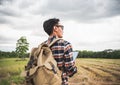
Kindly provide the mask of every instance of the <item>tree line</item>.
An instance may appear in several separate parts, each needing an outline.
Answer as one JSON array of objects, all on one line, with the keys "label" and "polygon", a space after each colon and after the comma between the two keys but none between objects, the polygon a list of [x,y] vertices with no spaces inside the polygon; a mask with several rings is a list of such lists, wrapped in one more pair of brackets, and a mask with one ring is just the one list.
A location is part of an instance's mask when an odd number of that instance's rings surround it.
[{"label": "tree line", "polygon": [[[0,58],[19,58],[17,57],[21,58],[25,59],[23,58],[29,57],[29,53],[27,53],[27,50],[29,50],[28,47],[29,47],[29,43],[28,43],[26,38],[27,37],[23,36],[21,37],[17,40],[16,47],[16,51],[8,52],[0,51]],[[79,54],[78,53],[78,58],[112,58],[116,59],[120,58],[120,49],[116,50],[111,49],[107,49],[103,51],[96,51],[98,52],[84,50],[82,51],[78,50]]]},{"label": "tree line", "polygon": [[29,45],[29,42],[28,44],[27,40],[25,36],[20,37],[17,41],[16,46],[16,50],[11,52],[8,52],[0,51],[0,58],[11,58],[18,57],[22,59],[26,59],[24,58],[26,57],[30,54],[26,52],[28,51],[26,50],[30,50],[28,49]]},{"label": "tree line", "polygon": [[[0,58],[22,58],[20,55],[19,57],[17,52],[16,54],[16,51],[9,52],[1,51],[0,52]],[[23,56],[28,57],[29,55],[29,53],[27,53]]]},{"label": "tree line", "polygon": [[[96,51],[98,52],[92,51],[86,51],[88,50],[79,51],[78,58],[103,58],[116,59],[120,59],[120,50],[116,50],[109,49],[102,51]],[[0,58],[19,58],[17,57],[21,58],[21,56],[18,56],[18,55],[15,51],[9,52],[0,51]],[[28,57],[29,57],[29,53],[27,53],[23,56]]]},{"label": "tree line", "polygon": [[107,49],[103,51],[98,51],[96,52],[84,50],[83,51],[79,51],[78,58],[105,58],[114,59],[118,59],[119,58],[120,60],[120,50],[117,50]]}]

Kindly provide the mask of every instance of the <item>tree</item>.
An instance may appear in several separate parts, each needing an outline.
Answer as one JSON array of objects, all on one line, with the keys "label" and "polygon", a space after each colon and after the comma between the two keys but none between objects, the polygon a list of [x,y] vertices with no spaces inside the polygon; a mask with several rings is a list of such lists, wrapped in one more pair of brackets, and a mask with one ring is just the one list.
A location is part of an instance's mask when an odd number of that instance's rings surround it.
[{"label": "tree", "polygon": [[28,48],[29,46],[29,42],[28,44],[27,40],[25,36],[22,36],[21,38],[17,40],[16,47],[16,52],[19,57],[25,59],[25,54],[26,56]]}]

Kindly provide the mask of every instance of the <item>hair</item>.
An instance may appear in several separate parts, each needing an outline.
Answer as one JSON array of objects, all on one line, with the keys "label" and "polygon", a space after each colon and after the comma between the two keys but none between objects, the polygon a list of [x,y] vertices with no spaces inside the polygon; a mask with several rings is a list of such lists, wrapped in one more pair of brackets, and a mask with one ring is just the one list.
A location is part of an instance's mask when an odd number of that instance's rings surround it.
[{"label": "hair", "polygon": [[53,30],[53,28],[57,23],[58,25],[58,23],[60,20],[56,18],[52,18],[50,19],[49,19],[45,21],[44,20],[43,26],[44,30],[48,35],[52,34]]}]

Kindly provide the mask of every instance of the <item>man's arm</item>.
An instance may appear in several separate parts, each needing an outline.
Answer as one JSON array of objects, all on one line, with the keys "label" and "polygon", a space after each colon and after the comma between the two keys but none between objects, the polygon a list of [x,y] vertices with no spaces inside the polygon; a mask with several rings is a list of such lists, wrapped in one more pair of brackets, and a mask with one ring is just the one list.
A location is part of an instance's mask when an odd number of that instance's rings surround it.
[{"label": "man's arm", "polygon": [[77,71],[77,69],[75,65],[75,62],[73,60],[73,55],[72,51],[73,53],[72,45],[68,42],[65,43],[64,56],[64,61],[65,69],[67,73],[68,76],[70,77],[74,75]]}]

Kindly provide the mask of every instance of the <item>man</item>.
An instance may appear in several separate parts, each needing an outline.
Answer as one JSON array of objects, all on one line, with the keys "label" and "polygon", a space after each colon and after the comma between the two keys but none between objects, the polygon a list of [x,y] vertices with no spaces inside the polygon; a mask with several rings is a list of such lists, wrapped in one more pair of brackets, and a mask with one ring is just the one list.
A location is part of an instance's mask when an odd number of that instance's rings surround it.
[{"label": "man", "polygon": [[[62,39],[61,39],[57,41],[51,48],[54,58],[57,62],[58,69],[59,68],[62,72],[62,76],[61,74],[62,80],[62,85],[68,85],[68,77],[70,77],[74,75],[77,71],[77,69],[74,64],[72,53],[73,49],[72,51],[72,47],[70,43],[69,42]],[[60,24],[60,20],[55,18],[51,18],[53,19],[46,20],[43,24],[44,31],[49,35],[49,37],[47,41],[45,42],[48,44],[50,44],[54,39],[59,38],[63,38],[63,30],[64,26]]]}]

